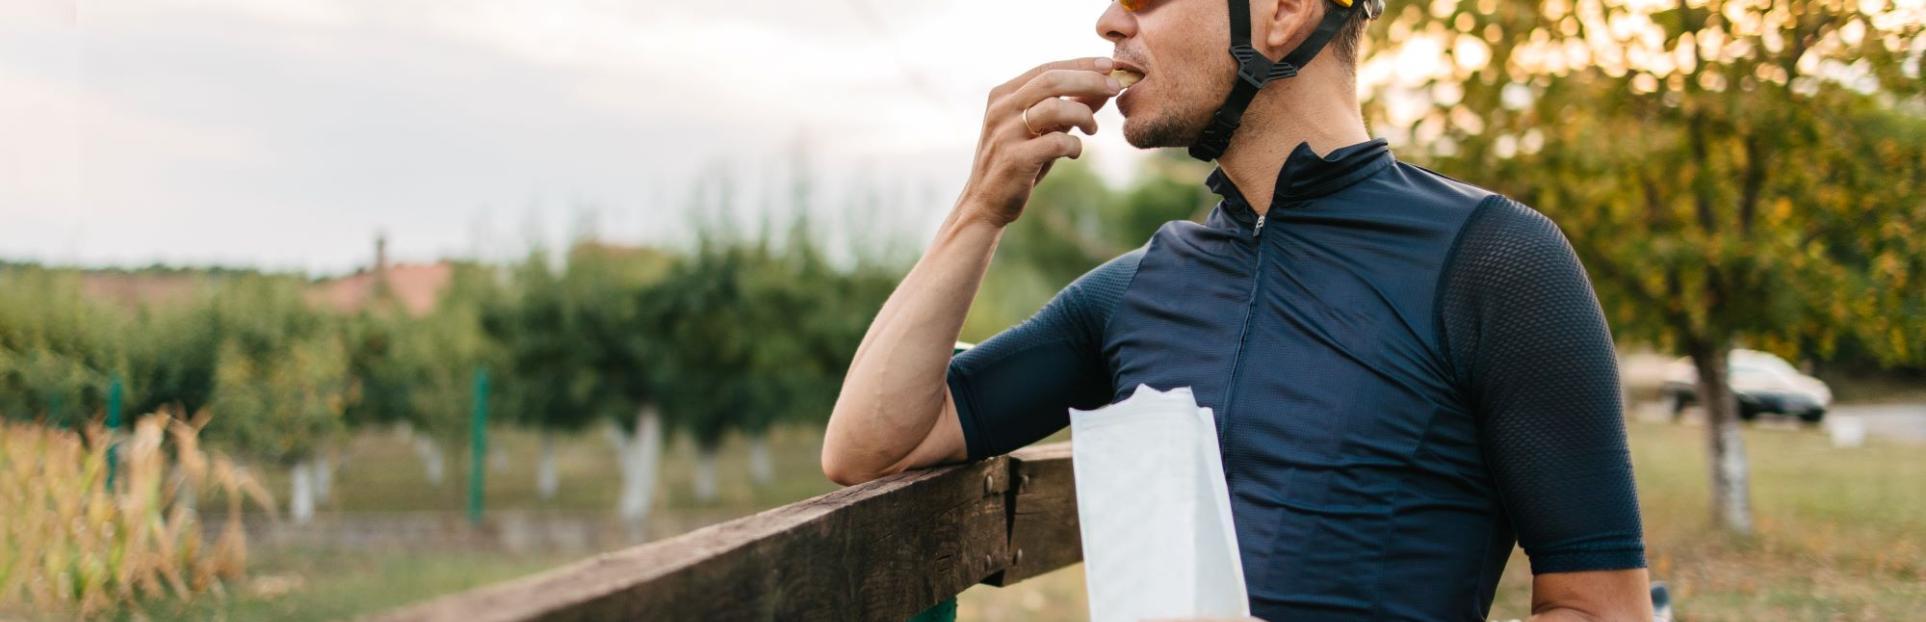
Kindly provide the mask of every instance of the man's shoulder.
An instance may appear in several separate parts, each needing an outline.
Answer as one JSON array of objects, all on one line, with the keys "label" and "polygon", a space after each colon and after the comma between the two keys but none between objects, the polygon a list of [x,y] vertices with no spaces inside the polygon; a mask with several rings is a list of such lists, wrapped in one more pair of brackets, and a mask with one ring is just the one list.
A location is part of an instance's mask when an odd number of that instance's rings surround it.
[{"label": "man's shoulder", "polygon": [[1404,196],[1408,202],[1422,203],[1431,212],[1455,218],[1461,223],[1494,197],[1499,196],[1497,192],[1417,164],[1399,161],[1394,169],[1396,174],[1386,179],[1391,185],[1390,190]]},{"label": "man's shoulder", "polygon": [[1059,297],[1074,305],[1080,312],[1090,315],[1090,319],[1095,326],[1103,326],[1134,279],[1143,256],[1150,244],[1146,244],[1119,255],[1089,270],[1064,288]]}]

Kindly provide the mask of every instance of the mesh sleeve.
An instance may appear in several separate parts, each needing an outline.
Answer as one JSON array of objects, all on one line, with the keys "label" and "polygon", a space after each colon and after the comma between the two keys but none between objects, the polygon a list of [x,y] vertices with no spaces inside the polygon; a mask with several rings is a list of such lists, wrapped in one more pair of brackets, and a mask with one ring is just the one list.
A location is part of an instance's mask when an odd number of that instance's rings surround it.
[{"label": "mesh sleeve", "polygon": [[1468,390],[1478,417],[1484,454],[1499,496],[1535,574],[1645,567],[1642,530],[1626,436],[1618,372],[1611,335],[1584,269],[1555,223],[1524,205],[1496,196],[1487,199],[1466,221],[1441,276],[1438,325],[1458,384]]},{"label": "mesh sleeve", "polygon": [[1103,329],[1136,272],[1143,250],[1138,249],[1100,265],[1072,282],[1030,318],[953,357],[946,379],[956,405],[969,457],[974,459],[1006,453],[1041,439],[1068,425],[1067,408],[1091,409],[1107,404],[1113,393],[1112,379],[1102,353]]}]

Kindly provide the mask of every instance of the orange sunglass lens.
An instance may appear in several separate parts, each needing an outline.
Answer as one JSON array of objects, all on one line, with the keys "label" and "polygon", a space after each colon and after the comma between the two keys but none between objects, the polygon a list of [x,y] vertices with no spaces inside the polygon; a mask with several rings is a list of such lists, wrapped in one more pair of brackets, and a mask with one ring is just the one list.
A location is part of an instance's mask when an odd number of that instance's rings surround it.
[{"label": "orange sunglass lens", "polygon": [[1150,0],[1118,0],[1119,5],[1128,12],[1135,12],[1140,11],[1147,7]]}]

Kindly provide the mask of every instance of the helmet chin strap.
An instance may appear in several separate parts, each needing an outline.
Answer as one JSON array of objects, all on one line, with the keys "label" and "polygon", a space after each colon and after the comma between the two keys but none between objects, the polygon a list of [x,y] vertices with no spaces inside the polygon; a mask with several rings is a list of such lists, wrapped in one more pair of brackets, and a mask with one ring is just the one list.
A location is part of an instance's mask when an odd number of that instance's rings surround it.
[{"label": "helmet chin strap", "polygon": [[1229,50],[1237,64],[1237,77],[1226,100],[1215,112],[1210,123],[1188,151],[1193,158],[1208,162],[1216,160],[1227,148],[1244,112],[1260,90],[1270,81],[1293,77],[1324,48],[1352,16],[1354,11],[1364,10],[1366,19],[1375,18],[1382,10],[1383,0],[1327,0],[1330,5],[1317,27],[1308,38],[1281,60],[1273,62],[1257,51],[1251,44],[1251,21],[1248,0],[1229,0],[1231,45]]}]

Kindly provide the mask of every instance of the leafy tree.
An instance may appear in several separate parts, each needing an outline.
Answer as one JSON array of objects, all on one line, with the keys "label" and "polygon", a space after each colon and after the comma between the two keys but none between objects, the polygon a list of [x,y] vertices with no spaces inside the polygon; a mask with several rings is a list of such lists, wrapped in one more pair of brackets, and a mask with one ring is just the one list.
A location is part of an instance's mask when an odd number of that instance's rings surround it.
[{"label": "leafy tree", "polygon": [[1482,0],[1409,5],[1380,27],[1394,47],[1379,50],[1368,64],[1408,78],[1415,58],[1445,58],[1424,82],[1393,89],[1369,108],[1383,124],[1425,143],[1441,170],[1471,172],[1561,223],[1591,274],[1617,336],[1683,350],[1697,366],[1708,423],[1715,520],[1736,532],[1751,530],[1746,464],[1727,375],[1727,350],[1739,343],[1786,354],[1829,354],[1842,339],[1858,339],[1888,364],[1919,360],[1926,341],[1926,235],[1926,127],[1920,75],[1923,15],[1917,3],[1784,0],[1643,2],[1588,0],[1517,3]]},{"label": "leafy tree", "polygon": [[245,276],[225,280],[210,303],[220,340],[212,397],[207,407],[213,418],[203,430],[206,439],[245,454],[291,466],[290,513],[297,522],[306,522],[313,514],[318,474],[313,459],[317,451],[344,432],[344,413],[355,398],[346,352],[332,319],[310,308],[303,295],[305,282],[291,277]]},{"label": "leafy tree", "polygon": [[108,380],[123,359],[115,344],[124,327],[124,318],[83,298],[77,272],[28,266],[0,269],[0,416],[22,421],[46,417],[69,423],[92,417],[104,410]]}]

